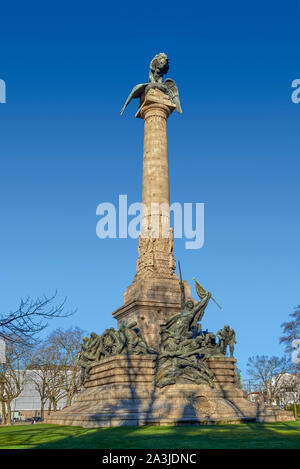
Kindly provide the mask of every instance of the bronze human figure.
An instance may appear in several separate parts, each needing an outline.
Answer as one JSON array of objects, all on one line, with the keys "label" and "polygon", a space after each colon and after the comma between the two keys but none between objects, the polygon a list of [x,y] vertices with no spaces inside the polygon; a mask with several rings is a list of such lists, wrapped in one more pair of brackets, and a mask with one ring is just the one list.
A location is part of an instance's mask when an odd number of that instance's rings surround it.
[{"label": "bronze human figure", "polygon": [[83,342],[81,345],[79,354],[78,359],[78,365],[81,369],[81,376],[80,380],[82,386],[87,378],[88,378],[91,367],[94,362],[100,360],[100,349],[99,351],[100,343],[100,337],[94,332],[92,332],[90,338],[83,337]]},{"label": "bronze human figure", "polygon": [[217,336],[219,339],[219,347],[222,354],[226,355],[227,346],[229,346],[230,352],[230,357],[232,358],[234,354],[234,344],[236,344],[237,343],[235,339],[235,330],[231,329],[229,325],[225,325],[224,328],[218,331]]},{"label": "bronze human figure", "polygon": [[167,79],[163,83],[163,76],[168,72],[169,68],[169,60],[166,54],[160,53],[155,56],[150,63],[149,82],[136,85],[132,90],[120,112],[121,116],[125,109],[132,99],[140,98],[140,102],[142,102],[147,92],[152,88],[157,88],[168,95],[169,98],[172,103],[175,104],[177,112],[182,113],[179,97],[178,89],[175,81],[171,79]]}]

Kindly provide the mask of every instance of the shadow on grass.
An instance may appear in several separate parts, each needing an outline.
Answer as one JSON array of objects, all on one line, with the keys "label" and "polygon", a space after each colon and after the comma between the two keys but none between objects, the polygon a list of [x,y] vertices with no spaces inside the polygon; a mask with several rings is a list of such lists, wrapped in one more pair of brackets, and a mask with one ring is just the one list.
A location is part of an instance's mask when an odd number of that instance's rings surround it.
[{"label": "shadow on grass", "polygon": [[72,434],[72,437],[83,436],[84,430],[80,427],[72,427],[71,432],[69,427],[64,426],[39,424],[38,425],[14,426],[0,427],[0,449],[13,448],[33,448],[50,442],[61,441],[68,437]]},{"label": "shadow on grass", "polygon": [[92,429],[55,425],[41,425],[26,427],[8,427],[0,429],[0,448],[26,448],[49,449],[246,449],[259,448],[282,449],[300,449],[300,422],[281,422],[279,423],[255,423],[231,425],[201,426],[179,426],[169,427],[150,426],[138,427],[121,427]]},{"label": "shadow on grass", "polygon": [[[200,390],[189,396],[190,400],[182,407],[182,411],[174,426],[154,426],[159,421],[166,420],[173,409],[171,405],[163,407],[164,415],[160,415],[157,398],[155,384],[157,380],[158,364],[157,357],[153,358],[155,363],[154,370],[154,377],[150,393],[146,391],[137,392],[136,384],[136,375],[140,373],[133,363],[133,355],[126,350],[127,363],[123,370],[124,383],[120,384],[120,389],[124,389],[123,397],[114,397],[115,383],[104,385],[108,396],[111,392],[111,399],[107,399],[105,408],[97,407],[97,399],[85,417],[85,409],[77,406],[74,412],[83,416],[80,422],[84,422],[88,425],[105,425],[101,428],[85,428],[72,426],[48,425],[43,426],[50,434],[48,440],[46,434],[38,443],[28,432],[24,437],[24,443],[18,443],[24,446],[40,448],[73,449],[77,448],[110,449],[187,449],[248,448],[300,448],[299,439],[299,426],[293,422],[263,423],[254,423],[255,415],[248,419],[247,414],[235,400],[229,398],[226,389],[221,388],[224,400],[230,408],[234,426],[224,422],[213,426],[209,424],[216,423],[210,417],[210,409],[207,409],[207,415],[200,421],[198,417],[197,406],[197,400]],[[71,409],[67,409],[65,414],[62,410],[61,420],[69,421],[66,416]],[[256,417],[264,414],[264,405],[260,410],[258,406]],[[82,403],[83,407],[88,407],[87,403]],[[206,420],[208,425],[202,425]],[[145,378],[145,383],[149,384]]]}]

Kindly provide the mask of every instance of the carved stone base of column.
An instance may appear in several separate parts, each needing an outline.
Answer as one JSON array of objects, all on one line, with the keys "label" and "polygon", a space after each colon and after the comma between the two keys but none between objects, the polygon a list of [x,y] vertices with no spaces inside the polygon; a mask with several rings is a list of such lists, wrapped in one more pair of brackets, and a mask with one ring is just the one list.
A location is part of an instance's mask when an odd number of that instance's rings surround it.
[{"label": "carved stone base of column", "polygon": [[169,236],[165,238],[159,237],[153,237],[149,235],[146,237],[139,236],[138,250],[139,254],[136,267],[137,267],[136,277],[141,276],[149,278],[174,278],[178,279],[174,274],[176,266],[176,262],[173,254],[174,246],[174,242],[172,229],[169,229]]},{"label": "carved stone base of column", "polygon": [[[127,289],[124,295],[124,304],[112,313],[113,317],[125,325],[133,321],[136,321],[147,342],[150,347],[155,347],[159,345],[160,339],[160,324],[172,315],[181,312],[181,295],[178,277],[175,275],[171,278],[160,279],[136,275],[134,281]],[[185,282],[185,292],[186,298],[190,298],[190,286]]]}]

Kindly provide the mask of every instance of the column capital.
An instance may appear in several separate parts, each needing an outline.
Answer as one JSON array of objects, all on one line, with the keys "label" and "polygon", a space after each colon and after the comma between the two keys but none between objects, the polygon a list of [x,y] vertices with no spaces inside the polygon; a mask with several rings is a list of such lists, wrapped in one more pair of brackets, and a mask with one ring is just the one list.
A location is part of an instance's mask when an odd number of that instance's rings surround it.
[{"label": "column capital", "polygon": [[143,102],[136,113],[136,117],[143,119],[145,118],[148,110],[154,111],[158,110],[163,112],[162,117],[168,118],[171,113],[176,109],[176,106],[172,103],[167,95],[157,88],[153,88],[148,91]]}]

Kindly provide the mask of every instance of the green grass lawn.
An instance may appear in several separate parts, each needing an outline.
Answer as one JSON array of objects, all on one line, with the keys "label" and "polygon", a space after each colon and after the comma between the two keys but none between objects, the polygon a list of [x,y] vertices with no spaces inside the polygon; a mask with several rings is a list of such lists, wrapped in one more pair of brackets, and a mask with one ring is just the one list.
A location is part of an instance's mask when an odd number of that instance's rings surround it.
[{"label": "green grass lawn", "polygon": [[5,427],[0,427],[0,449],[26,449],[30,448],[49,449],[184,449],[259,448],[284,448],[288,449],[300,448],[300,421],[293,422],[236,424],[235,425],[199,426],[167,426],[123,427],[92,429],[86,429],[78,427],[42,424]]}]

